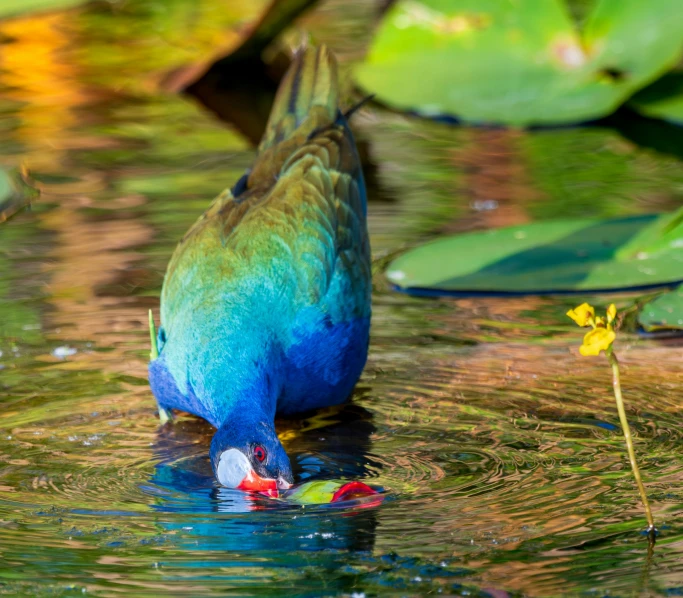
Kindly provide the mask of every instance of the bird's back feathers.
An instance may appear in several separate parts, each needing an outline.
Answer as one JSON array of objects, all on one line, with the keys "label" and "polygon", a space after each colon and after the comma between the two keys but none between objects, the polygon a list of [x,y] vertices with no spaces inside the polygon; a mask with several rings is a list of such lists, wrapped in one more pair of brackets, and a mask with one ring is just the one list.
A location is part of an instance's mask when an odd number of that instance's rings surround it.
[{"label": "bird's back feathers", "polygon": [[[366,223],[366,197],[354,140],[338,105],[337,69],[335,59],[324,46],[299,53],[283,81],[253,167],[236,186],[220,195],[181,241],[169,265],[162,293],[162,321],[168,340],[161,357],[181,390],[191,388],[213,413],[211,421],[220,421],[230,405],[261,377],[271,386],[286,382],[302,396],[320,397],[320,403],[307,403],[305,408],[337,403],[346,397],[335,396],[334,387],[347,394],[364,366],[370,311],[370,254]],[[349,326],[364,338],[338,337],[339,347],[324,344],[334,326]],[[291,347],[310,346],[316,338],[325,352],[310,356]],[[298,398],[291,395],[287,412]],[[321,391],[316,395],[315,385],[319,382]]]},{"label": "bird's back feathers", "polygon": [[338,107],[338,77],[336,60],[324,45],[316,50],[308,49],[301,50],[280,84],[264,135],[259,146],[259,152],[262,152],[286,139],[291,138],[294,131],[306,122],[310,131],[314,127],[332,123],[336,118]]}]

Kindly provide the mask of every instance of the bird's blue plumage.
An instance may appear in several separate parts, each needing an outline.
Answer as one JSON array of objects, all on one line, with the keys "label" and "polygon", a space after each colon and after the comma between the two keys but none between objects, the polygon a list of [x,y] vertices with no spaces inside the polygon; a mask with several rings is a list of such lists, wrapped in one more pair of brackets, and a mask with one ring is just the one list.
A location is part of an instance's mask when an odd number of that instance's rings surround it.
[{"label": "bird's blue plumage", "polygon": [[219,196],[177,247],[167,272],[162,293],[159,357],[150,364],[150,384],[161,408],[185,410],[206,419],[219,429],[212,445],[214,467],[221,452],[232,446],[248,454],[250,445],[268,443],[268,462],[252,464],[259,475],[291,477],[288,460],[274,434],[274,417],[342,403],[347,399],[363,369],[367,355],[370,320],[370,256],[366,222],[365,189],[353,138],[343,115],[339,112],[335,62],[325,48],[303,52],[294,62],[281,87],[253,168],[230,190]]}]

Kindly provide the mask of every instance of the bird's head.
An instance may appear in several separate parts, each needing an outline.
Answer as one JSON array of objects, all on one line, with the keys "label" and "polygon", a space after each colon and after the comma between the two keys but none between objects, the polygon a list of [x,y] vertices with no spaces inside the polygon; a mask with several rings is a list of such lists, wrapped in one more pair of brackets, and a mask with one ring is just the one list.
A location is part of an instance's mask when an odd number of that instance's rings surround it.
[{"label": "bird's head", "polygon": [[210,454],[214,472],[219,483],[225,487],[264,493],[270,496],[278,496],[278,490],[289,488],[293,482],[290,461],[271,424],[260,422],[254,426],[246,425],[242,422],[232,420],[221,426],[212,439]]}]

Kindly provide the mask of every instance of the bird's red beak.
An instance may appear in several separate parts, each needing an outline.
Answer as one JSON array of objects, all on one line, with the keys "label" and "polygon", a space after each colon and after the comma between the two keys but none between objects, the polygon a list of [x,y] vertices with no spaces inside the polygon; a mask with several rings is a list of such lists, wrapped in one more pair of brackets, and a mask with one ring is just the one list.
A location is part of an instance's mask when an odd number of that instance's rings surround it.
[{"label": "bird's red beak", "polygon": [[276,499],[279,495],[277,481],[274,479],[262,478],[252,470],[242,481],[237,488],[241,490],[257,492]]}]

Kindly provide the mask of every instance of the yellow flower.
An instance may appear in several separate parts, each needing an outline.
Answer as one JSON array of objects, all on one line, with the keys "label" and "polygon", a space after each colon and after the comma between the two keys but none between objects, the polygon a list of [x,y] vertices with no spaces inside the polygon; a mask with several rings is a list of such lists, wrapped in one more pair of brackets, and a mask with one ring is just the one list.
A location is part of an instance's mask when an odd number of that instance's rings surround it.
[{"label": "yellow flower", "polygon": [[597,355],[602,351],[606,351],[610,348],[616,337],[612,324],[616,317],[616,308],[613,303],[607,308],[606,318],[601,316],[595,316],[595,311],[593,307],[586,303],[583,304],[567,312],[567,315],[575,321],[579,326],[591,326],[592,330],[587,333],[584,337],[583,343],[580,348],[581,355],[586,356],[593,356]]},{"label": "yellow flower", "polygon": [[589,331],[584,337],[583,343],[579,349],[582,356],[597,356],[602,351],[608,350],[616,338],[614,331],[609,326],[608,328],[600,327]]},{"label": "yellow flower", "polygon": [[607,310],[607,320],[608,324],[612,323],[616,317],[617,312],[616,308],[614,304],[610,304],[610,305]]},{"label": "yellow flower", "polygon": [[595,312],[593,307],[586,303],[584,303],[574,309],[568,311],[566,315],[575,321],[578,325],[583,327],[585,326],[594,324],[594,316]]}]

